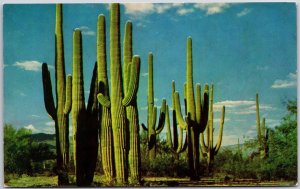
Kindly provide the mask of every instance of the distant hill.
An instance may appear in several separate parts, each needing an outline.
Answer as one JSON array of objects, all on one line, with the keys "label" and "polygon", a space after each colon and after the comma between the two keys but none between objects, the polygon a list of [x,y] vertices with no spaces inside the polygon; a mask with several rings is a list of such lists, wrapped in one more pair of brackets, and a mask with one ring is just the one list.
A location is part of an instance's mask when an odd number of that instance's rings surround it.
[{"label": "distant hill", "polygon": [[31,140],[32,139],[36,141],[42,142],[49,141],[49,140],[52,141],[52,140],[55,141],[55,134],[38,133],[37,133],[36,134],[32,134],[31,136]]}]

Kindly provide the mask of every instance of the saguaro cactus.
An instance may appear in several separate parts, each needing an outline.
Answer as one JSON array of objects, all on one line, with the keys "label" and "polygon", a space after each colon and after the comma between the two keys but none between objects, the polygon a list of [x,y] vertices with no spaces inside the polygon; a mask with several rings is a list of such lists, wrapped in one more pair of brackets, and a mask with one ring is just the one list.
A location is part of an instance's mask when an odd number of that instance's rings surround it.
[{"label": "saguaro cactus", "polygon": [[[129,178],[130,183],[135,184],[139,184],[141,175],[140,174],[140,166],[141,162],[140,155],[140,148],[139,125],[138,113],[137,102],[137,96],[136,98],[137,90],[133,95],[131,101],[126,108],[129,130],[129,158],[128,156],[129,161],[130,179]],[[136,77],[139,77],[140,67],[140,59],[137,57],[132,58],[132,22],[127,22],[125,27],[124,48],[123,66],[124,68],[124,86],[125,96],[127,96],[131,89],[130,83],[130,79],[131,73],[134,70]],[[136,64],[136,69],[130,69]],[[134,84],[138,86],[138,83]]]},{"label": "saguaro cactus", "polygon": [[54,100],[52,92],[52,86],[51,82],[50,75],[47,64],[45,62],[42,66],[42,70],[43,86],[44,95],[45,107],[48,113],[55,123],[56,146],[57,162],[58,185],[65,185],[69,183],[68,178],[69,149],[69,115],[71,108],[71,83],[72,77],[68,76],[66,81],[65,67],[64,62],[64,53],[63,32],[62,25],[63,21],[62,14],[62,5],[58,4],[56,7],[56,14],[55,37],[55,74],[56,82],[55,80],[56,88],[56,106],[55,108]]},{"label": "saguaro cactus", "polygon": [[83,70],[82,51],[82,38],[80,29],[75,29],[73,36],[73,61],[72,100],[72,116],[74,153],[74,157],[76,177],[76,182],[78,186],[86,186],[90,185],[93,179],[94,171],[95,170],[98,146],[98,136],[97,132],[98,122],[98,106],[97,99],[98,89],[97,82],[97,66],[95,65],[92,79],[89,99],[87,108],[85,107],[84,88]]},{"label": "saguaro cactus", "polygon": [[179,93],[175,91],[175,103],[176,117],[179,124],[183,129],[187,129],[188,139],[188,156],[190,172],[190,180],[198,180],[199,178],[199,135],[204,131],[207,124],[208,114],[208,85],[205,85],[205,88],[203,96],[203,101],[201,101],[201,97],[200,84],[196,84],[196,101],[195,103],[193,84],[193,79],[192,56],[192,38],[188,36],[187,41],[187,48],[186,71],[186,81],[187,83],[185,88],[186,92],[186,119],[185,121],[182,115],[179,97]]},{"label": "saguaro cactus", "polygon": [[[102,105],[100,108],[100,136],[102,164],[103,170],[105,175],[108,182],[112,182],[114,177],[114,162],[113,153],[112,122],[111,118],[110,105],[104,106]],[[103,14],[98,17],[97,32],[97,53],[98,75],[99,92],[109,101],[109,88],[107,75],[106,60],[106,37],[105,18]]]},{"label": "saguaro cactus", "polygon": [[261,158],[263,159],[268,157],[268,153],[269,149],[268,145],[269,129],[265,127],[265,118],[262,118],[262,122],[260,126],[260,118],[259,107],[259,103],[258,94],[256,94],[256,115],[257,133],[257,137],[259,145],[259,150]]},{"label": "saguaro cactus", "polygon": [[225,116],[225,106],[222,107],[222,111],[221,115],[219,131],[218,138],[218,140],[215,146],[214,147],[213,140],[214,135],[213,120],[213,84],[210,88],[209,116],[208,126],[206,127],[207,135],[206,133],[207,141],[205,145],[204,138],[204,134],[202,133],[200,134],[201,148],[202,152],[206,157],[208,169],[209,173],[211,170],[214,159],[214,157],[218,152],[221,146],[223,131],[224,122]]},{"label": "saguaro cactus", "polygon": [[163,98],[162,103],[158,124],[157,128],[156,126],[156,119],[157,109],[154,105],[154,98],[153,77],[153,54],[150,52],[148,55],[148,103],[147,126],[147,128],[143,123],[142,125],[143,129],[147,131],[148,135],[148,143],[149,159],[150,161],[155,159],[156,153],[156,135],[157,135],[163,130],[165,122],[166,106],[166,100],[164,99]]},{"label": "saguaro cactus", "polygon": [[130,73],[129,80],[126,91],[124,96],[122,77],[121,60],[120,53],[120,9],[119,4],[111,4],[110,21],[110,56],[111,94],[110,99],[102,93],[98,94],[98,100],[102,106],[110,107],[111,112],[112,126],[113,136],[114,154],[114,158],[116,177],[117,184],[124,184],[128,181],[127,163],[127,159],[128,147],[127,143],[128,138],[127,133],[129,132],[128,127],[126,112],[126,107],[130,105],[133,101],[135,99],[138,87],[139,75],[139,67],[140,62],[138,56],[134,56],[130,65],[130,70],[128,70]]}]

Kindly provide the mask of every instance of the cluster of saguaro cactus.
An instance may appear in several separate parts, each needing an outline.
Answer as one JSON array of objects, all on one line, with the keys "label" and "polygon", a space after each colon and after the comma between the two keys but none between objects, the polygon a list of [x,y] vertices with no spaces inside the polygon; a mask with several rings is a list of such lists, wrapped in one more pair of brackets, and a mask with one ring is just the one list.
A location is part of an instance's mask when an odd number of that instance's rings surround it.
[{"label": "cluster of saguaro cactus", "polygon": [[[129,167],[131,179],[139,181],[140,177],[139,172],[139,146],[138,139],[139,141],[138,128],[138,116],[136,104],[136,98],[139,80],[140,63],[140,59],[137,55],[132,57],[131,26],[131,22],[127,23],[126,29],[124,49],[124,78],[122,79],[120,40],[120,4],[111,4],[110,21],[110,57],[111,93],[110,97],[106,94],[100,92],[98,95],[98,100],[101,105],[107,108],[109,108],[111,116],[110,118],[112,126],[113,140],[114,168],[115,172],[113,175],[115,176],[117,184],[125,184],[128,180],[128,165]],[[100,72],[106,72],[106,70],[100,70]],[[102,119],[105,119],[102,115]]]},{"label": "cluster of saguaro cactus", "polygon": [[185,87],[186,99],[186,114],[185,121],[182,115],[179,97],[179,93],[177,92],[174,93],[175,101],[175,106],[176,116],[178,123],[182,128],[187,130],[188,146],[188,157],[190,172],[190,180],[198,180],[200,176],[199,171],[199,147],[200,149],[199,142],[199,135],[204,131],[207,124],[208,116],[208,106],[209,102],[208,85],[205,85],[205,88],[202,101],[201,98],[200,84],[196,84],[196,103],[194,96],[193,76],[192,59],[192,38],[188,36],[187,41],[187,48],[186,71],[186,81],[187,83]]},{"label": "cluster of saguaro cactus", "polygon": [[208,124],[206,128],[206,143],[205,145],[204,137],[204,133],[200,133],[201,152],[206,158],[207,163],[208,171],[210,171],[214,160],[214,157],[218,152],[221,146],[223,131],[224,122],[225,114],[225,106],[222,107],[222,111],[220,121],[219,132],[218,136],[218,140],[215,146],[214,147],[213,140],[214,136],[213,117],[213,85],[212,84],[210,88],[209,111],[209,117]]},{"label": "cluster of saguaro cactus", "polygon": [[56,6],[56,14],[55,37],[55,74],[56,82],[55,80],[56,88],[56,106],[55,108],[54,100],[52,92],[52,86],[51,82],[50,75],[47,64],[45,62],[42,66],[42,75],[45,107],[50,117],[54,120],[55,124],[56,145],[57,163],[58,185],[64,185],[69,183],[68,176],[69,150],[69,114],[71,110],[71,84],[72,77],[68,75],[66,80],[64,60],[64,53],[63,32],[62,23],[63,25],[62,10],[62,5],[60,4]]},{"label": "cluster of saguaro cactus", "polygon": [[73,33],[73,65],[72,71],[73,75],[72,84],[72,118],[74,153],[74,157],[76,177],[76,182],[78,186],[86,186],[90,185],[93,180],[93,177],[96,164],[98,148],[98,133],[97,135],[98,127],[98,107],[97,96],[98,92],[97,75],[97,66],[95,63],[92,79],[89,98],[87,108],[85,105],[84,89],[83,68],[82,45],[82,35],[80,29],[76,29]]},{"label": "cluster of saguaro cactus", "polygon": [[142,123],[142,128],[147,131],[148,135],[148,143],[149,161],[154,160],[154,159],[156,155],[156,138],[163,129],[164,128],[166,112],[166,100],[164,99],[162,100],[162,104],[159,118],[158,125],[156,128],[156,123],[157,109],[154,105],[154,97],[153,76],[153,54],[149,52],[148,59],[148,102],[147,100],[148,106],[147,123],[147,127],[143,124]]},{"label": "cluster of saguaro cactus", "polygon": [[257,136],[259,147],[260,157],[263,159],[268,157],[269,147],[268,145],[269,129],[265,127],[265,118],[262,118],[262,122],[260,123],[259,103],[258,95],[257,93],[256,96],[256,120],[257,132]]},{"label": "cluster of saguaro cactus", "polygon": [[177,154],[178,154],[185,151],[187,147],[187,134],[183,143],[183,128],[179,127],[179,139],[178,137],[177,124],[175,108],[175,97],[174,99],[175,91],[175,83],[176,82],[172,81],[172,121],[173,135],[173,139],[172,141],[172,136],[170,124],[169,111],[169,107],[170,106],[166,105],[166,122],[165,124],[167,132],[167,144],[172,151],[176,154],[176,158],[178,158]]}]

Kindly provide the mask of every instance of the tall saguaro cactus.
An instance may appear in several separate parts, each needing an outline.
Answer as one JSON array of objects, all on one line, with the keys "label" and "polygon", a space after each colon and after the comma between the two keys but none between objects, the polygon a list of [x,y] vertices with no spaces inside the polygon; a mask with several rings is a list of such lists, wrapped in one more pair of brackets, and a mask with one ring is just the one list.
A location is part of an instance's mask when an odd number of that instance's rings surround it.
[{"label": "tall saguaro cactus", "polygon": [[65,185],[69,183],[68,176],[69,150],[69,115],[71,108],[71,83],[72,77],[68,76],[66,81],[64,58],[63,28],[62,30],[62,26],[63,22],[62,13],[62,5],[58,4],[56,7],[56,14],[55,37],[55,70],[56,98],[56,106],[55,108],[54,100],[52,92],[52,86],[51,82],[50,75],[47,64],[45,62],[42,66],[43,87],[44,95],[45,106],[48,113],[55,123],[56,146],[57,162],[58,185]]},{"label": "tall saguaro cactus", "polygon": [[[112,125],[110,106],[106,106],[102,105],[100,108],[100,136],[101,150],[102,164],[103,170],[107,180],[112,183],[114,176],[114,160],[113,156]],[[103,14],[98,17],[97,32],[97,51],[98,77],[99,91],[103,96],[109,100],[109,88],[107,75],[106,60],[106,37],[105,18]]]},{"label": "tall saguaro cactus", "polygon": [[[132,63],[127,67],[131,68],[128,70],[130,74],[128,77],[129,81],[126,85],[125,92],[124,96],[124,87],[122,78],[120,40],[120,4],[111,4],[110,21],[110,58],[111,92],[110,99],[102,93],[98,93],[98,99],[99,103],[103,106],[110,107],[112,124],[114,152],[114,159],[115,173],[117,184],[125,184],[128,180],[128,167],[127,163],[128,159],[128,135],[129,131],[126,112],[126,107],[132,105],[136,96],[139,80],[139,67],[140,61],[138,56],[134,56],[132,59]],[[127,76],[124,76],[124,81],[126,81]]]},{"label": "tall saguaro cactus", "polygon": [[256,115],[257,133],[257,137],[259,145],[259,149],[261,158],[263,159],[268,157],[269,146],[268,145],[269,129],[265,127],[265,118],[262,118],[262,122],[260,125],[260,118],[259,107],[259,103],[258,94],[256,94]]},{"label": "tall saguaro cactus", "polygon": [[182,115],[179,97],[179,93],[175,91],[175,103],[176,117],[179,124],[181,128],[187,129],[188,139],[188,156],[190,172],[190,180],[198,180],[200,175],[199,172],[199,135],[204,131],[207,124],[208,116],[208,102],[209,98],[208,93],[208,85],[205,85],[205,87],[202,101],[201,98],[200,84],[196,84],[196,103],[194,96],[193,78],[192,55],[192,38],[188,36],[187,41],[187,47],[186,70],[186,85],[185,89],[186,93],[186,117],[185,121]]},{"label": "tall saguaro cactus", "polygon": [[210,88],[209,116],[208,126],[206,128],[207,133],[206,137],[207,137],[206,143],[205,145],[204,139],[204,135],[202,132],[200,135],[201,149],[203,154],[207,156],[206,157],[208,167],[208,171],[211,171],[211,169],[214,159],[214,157],[218,152],[221,146],[223,131],[224,122],[225,116],[225,106],[222,107],[222,111],[221,116],[219,129],[218,140],[215,146],[214,147],[213,140],[214,136],[213,117],[213,84]]},{"label": "tall saguaro cactus", "polygon": [[73,61],[72,100],[72,118],[74,146],[74,157],[76,177],[76,182],[78,186],[86,186],[90,185],[93,179],[94,172],[96,164],[97,155],[98,149],[98,136],[97,132],[98,122],[98,107],[97,96],[98,92],[97,75],[97,66],[95,65],[92,79],[89,99],[87,108],[85,107],[84,86],[83,72],[82,49],[82,38],[80,29],[75,29],[73,36]]},{"label": "tall saguaro cactus", "polygon": [[142,125],[143,129],[147,131],[148,135],[148,145],[149,159],[150,161],[155,159],[156,155],[156,135],[157,135],[163,130],[165,122],[166,106],[166,100],[164,99],[163,98],[162,103],[158,124],[157,128],[156,126],[156,119],[157,109],[154,105],[154,97],[153,76],[153,54],[150,52],[148,55],[148,102],[147,100],[148,105],[147,124],[147,128],[143,123]]}]

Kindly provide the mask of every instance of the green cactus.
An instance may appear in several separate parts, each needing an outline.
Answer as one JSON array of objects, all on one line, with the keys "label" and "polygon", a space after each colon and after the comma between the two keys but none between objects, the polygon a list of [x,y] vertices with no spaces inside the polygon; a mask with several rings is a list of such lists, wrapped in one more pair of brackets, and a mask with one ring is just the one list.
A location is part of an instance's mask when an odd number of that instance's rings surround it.
[{"label": "green cactus", "polygon": [[195,85],[197,86],[196,103],[194,98],[193,79],[192,56],[192,38],[188,36],[187,41],[187,56],[186,67],[186,81],[187,81],[185,89],[186,103],[186,119],[185,121],[182,115],[179,97],[179,93],[176,91],[174,95],[175,99],[175,106],[176,116],[178,123],[180,127],[187,130],[188,140],[188,157],[190,172],[190,180],[199,180],[200,175],[199,172],[199,136],[205,129],[207,123],[208,115],[208,85],[205,85],[205,88],[203,96],[203,100],[201,102],[200,84]]},{"label": "green cactus", "polygon": [[[139,184],[141,179],[140,170],[141,159],[140,158],[140,148],[139,125],[138,113],[137,102],[137,98],[136,96],[137,92],[133,93],[134,97],[133,98],[126,108],[129,130],[129,158],[128,156],[130,175],[129,180],[131,184]],[[124,86],[125,96],[127,96],[131,89],[130,82],[132,75],[139,77],[140,65],[140,58],[136,56],[132,58],[132,22],[127,22],[125,27],[124,48],[123,66],[124,68]],[[130,74],[132,72],[137,72],[134,74]],[[130,69],[135,67],[135,69]],[[138,86],[138,83],[135,84]]]},{"label": "green cactus", "polygon": [[84,86],[83,72],[82,49],[82,38],[80,29],[76,29],[73,33],[73,66],[72,70],[73,74],[72,87],[72,116],[74,153],[74,157],[76,178],[76,184],[79,186],[89,186],[93,180],[94,173],[96,164],[98,148],[98,129],[97,131],[98,123],[98,103],[96,98],[98,93],[97,78],[97,64],[95,64],[92,79],[89,99],[87,108],[85,107]]},{"label": "green cactus", "polygon": [[[125,82],[127,77],[130,80],[124,86],[127,88],[123,89],[123,83],[122,78],[120,40],[120,5],[115,3],[111,5],[110,20],[110,56],[111,94],[110,98],[102,93],[98,93],[98,100],[101,105],[106,107],[110,107],[111,115],[113,136],[114,154],[114,160],[115,172],[116,180],[117,184],[124,185],[128,180],[128,167],[127,163],[128,147],[128,143],[129,143],[127,134],[129,133],[128,123],[127,122],[126,107],[131,106],[134,102],[136,98],[137,88],[138,90],[140,62],[138,56],[133,57],[128,69],[129,75],[124,76],[124,80]],[[131,120],[134,122],[136,120]],[[125,91],[125,96],[124,93],[124,89]]]},{"label": "green cactus", "polygon": [[[110,104],[100,107],[101,112],[100,117],[100,131],[101,149],[102,165],[105,177],[108,182],[113,182],[114,174],[113,144],[112,139],[113,141],[112,134],[112,124],[110,108]],[[98,78],[99,92],[106,98],[109,103],[109,90],[107,74],[106,61],[106,37],[105,18],[104,14],[98,17],[97,30],[97,54],[98,74]]]},{"label": "green cactus", "polygon": [[177,124],[175,108],[175,97],[174,99],[175,91],[175,83],[176,82],[172,81],[172,117],[173,138],[173,142],[172,139],[172,135],[170,127],[169,108],[167,104],[166,109],[166,120],[165,124],[167,133],[167,144],[172,151],[173,151],[176,158],[180,158],[178,156],[178,154],[185,151],[187,147],[187,135],[186,135],[184,143],[183,142],[183,128],[179,127],[179,139],[178,137]]},{"label": "green cactus", "polygon": [[213,140],[214,135],[213,120],[213,84],[210,88],[209,117],[208,125],[206,128],[207,135],[206,133],[207,141],[205,145],[204,138],[204,134],[202,133],[200,134],[201,150],[204,155],[206,158],[208,170],[209,172],[211,171],[214,159],[214,156],[217,155],[218,152],[221,146],[223,131],[224,122],[225,116],[225,106],[222,107],[222,111],[221,115],[219,131],[218,138],[218,140],[215,146],[214,147]]},{"label": "green cactus", "polygon": [[262,118],[262,122],[260,125],[260,118],[259,107],[259,103],[258,94],[256,94],[256,115],[257,133],[257,137],[259,146],[259,150],[261,158],[263,159],[267,158],[269,154],[268,155],[269,150],[268,141],[269,133],[269,129],[265,127],[265,118]]},{"label": "green cactus", "polygon": [[57,162],[58,185],[65,185],[69,183],[68,176],[69,150],[69,115],[71,108],[71,84],[72,77],[68,76],[66,81],[64,59],[64,53],[63,32],[62,25],[63,21],[62,14],[62,5],[57,3],[56,8],[56,14],[55,37],[55,73],[56,83],[56,106],[55,108],[54,100],[52,92],[52,86],[51,82],[50,75],[47,64],[45,62],[42,66],[42,75],[45,107],[48,113],[55,123],[56,146]]},{"label": "green cactus", "polygon": [[142,128],[147,131],[148,135],[148,141],[149,161],[150,161],[154,160],[156,156],[156,138],[159,133],[163,130],[165,122],[166,108],[166,100],[164,99],[163,98],[162,103],[158,124],[157,128],[156,126],[156,119],[157,109],[154,105],[154,98],[153,77],[153,54],[150,52],[148,55],[148,106],[147,123],[147,127],[143,124],[142,123]]}]

